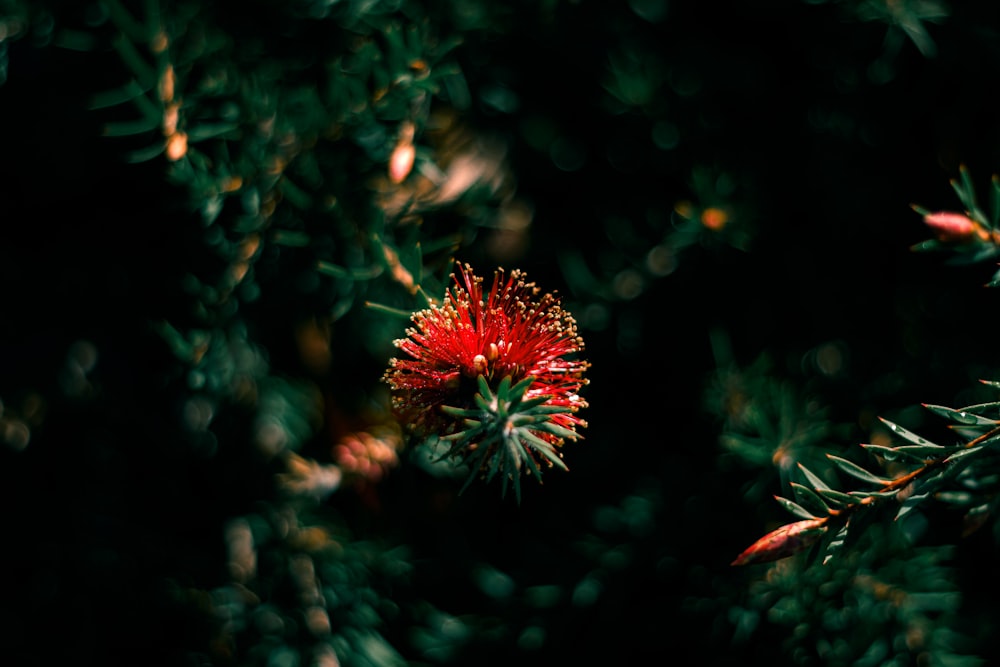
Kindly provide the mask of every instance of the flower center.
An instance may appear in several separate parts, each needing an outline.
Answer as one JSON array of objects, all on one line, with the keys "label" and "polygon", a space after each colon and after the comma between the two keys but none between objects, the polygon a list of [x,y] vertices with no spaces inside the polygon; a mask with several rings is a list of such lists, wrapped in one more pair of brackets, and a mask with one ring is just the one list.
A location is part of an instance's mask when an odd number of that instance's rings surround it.
[{"label": "flower center", "polygon": [[475,378],[481,375],[485,376],[489,380],[493,380],[493,376],[495,368],[495,362],[499,359],[502,341],[498,345],[495,341],[484,347],[483,353],[477,354],[472,359],[471,367],[467,368],[465,373],[468,377]]}]

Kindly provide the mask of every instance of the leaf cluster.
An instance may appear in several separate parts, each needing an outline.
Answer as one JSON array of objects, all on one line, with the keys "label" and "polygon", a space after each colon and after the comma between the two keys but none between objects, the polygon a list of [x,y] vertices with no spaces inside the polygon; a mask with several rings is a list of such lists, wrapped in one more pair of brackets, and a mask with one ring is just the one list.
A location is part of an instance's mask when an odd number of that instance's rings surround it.
[{"label": "leaf cluster", "polygon": [[442,438],[450,446],[443,456],[461,458],[472,470],[462,490],[482,472],[488,481],[499,475],[502,481],[502,494],[512,482],[518,502],[521,498],[520,477],[523,468],[541,482],[541,473],[538,457],[548,465],[568,470],[556,447],[564,439],[577,439],[576,433],[551,421],[553,415],[568,412],[568,407],[548,404],[550,397],[545,395],[525,397],[535,377],[529,376],[512,385],[510,376],[505,376],[494,393],[484,375],[477,377],[478,392],[474,397],[475,407],[463,409],[444,405],[441,409],[449,415],[463,419],[465,428]]}]

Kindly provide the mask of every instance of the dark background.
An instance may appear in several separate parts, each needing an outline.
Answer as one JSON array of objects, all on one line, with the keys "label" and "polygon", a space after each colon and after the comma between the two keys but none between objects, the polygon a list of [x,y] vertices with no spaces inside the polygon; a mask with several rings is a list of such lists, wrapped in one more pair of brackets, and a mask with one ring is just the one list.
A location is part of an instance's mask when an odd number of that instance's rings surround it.
[{"label": "dark background", "polygon": [[[335,501],[357,533],[407,545],[415,569],[410,588],[391,592],[400,599],[425,598],[458,617],[477,617],[482,634],[457,652],[459,665],[537,660],[630,665],[650,651],[668,661],[696,646],[706,664],[742,664],[753,655],[780,664],[772,628],[737,646],[725,611],[757,573],[729,567],[730,560],[783,514],[743,500],[756,471],[721,458],[718,417],[705,408],[705,391],[716,368],[711,336],[727,336],[739,366],[770,354],[776,373],[807,386],[849,430],[846,444],[865,441],[871,414],[887,414],[922,402],[958,405],[995,367],[996,292],[983,288],[992,266],[947,267],[941,256],[913,254],[908,247],[929,236],[910,203],[936,210],[960,210],[948,182],[965,163],[984,198],[1000,159],[992,91],[1000,69],[997,6],[990,2],[953,3],[948,19],[926,26],[937,52],[928,57],[886,21],[861,19],[851,3],[742,3],[530,3],[509,6],[458,51],[473,97],[468,123],[505,141],[518,192],[535,210],[528,247],[517,263],[546,290],[557,289],[580,320],[591,368],[585,440],[565,448],[570,474],[551,472],[542,487],[528,483],[520,506],[480,483],[456,499],[456,485],[405,464],[380,487],[378,508],[343,497]],[[171,446],[178,408],[172,360],[149,329],[149,321],[182,307],[178,282],[197,242],[154,163],[127,165],[99,134],[100,120],[84,108],[87,96],[113,79],[113,57],[39,46],[27,38],[10,45],[8,79],[0,91],[0,398],[10,407],[34,393],[55,397],[71,344],[88,339],[100,352],[101,398],[92,402],[51,399],[45,427],[24,451],[2,451],[4,587],[3,645],[19,664],[45,664],[44,651],[93,659],[160,647],[166,660],[186,660],[210,635],[187,602],[160,593],[164,579],[210,589],[223,579],[219,525],[265,495],[271,469],[223,447],[215,457],[196,458]],[[606,285],[668,235],[676,202],[695,199],[691,173],[700,168],[729,177],[733,221],[750,238],[744,249],[707,236],[678,252],[673,273],[648,280],[631,299],[587,292],[564,270],[566,254],[578,256]],[[616,103],[607,89],[611,62],[630,63],[651,88],[641,104]],[[517,591],[552,584],[563,593],[555,607],[527,605],[519,595],[489,595],[489,568],[509,576]],[[803,364],[810,351],[830,342],[844,351],[844,372],[823,378]],[[293,372],[287,330],[271,321],[259,325],[276,369]],[[375,384],[386,359],[360,356],[339,363],[340,377],[364,386]],[[968,544],[960,554],[968,574],[996,554],[992,542]],[[575,590],[589,578],[601,582],[595,604],[570,603]],[[413,620],[404,615],[386,627],[387,637],[405,647]],[[544,627],[544,646],[526,652],[516,628]],[[977,577],[965,594],[970,617],[983,603]],[[479,266],[493,261],[482,244],[459,253]],[[653,133],[668,126],[677,132],[670,148],[658,147]],[[570,170],[552,158],[556,141],[570,147]],[[462,24],[439,8],[443,27]],[[240,432],[238,414],[224,427]]]}]

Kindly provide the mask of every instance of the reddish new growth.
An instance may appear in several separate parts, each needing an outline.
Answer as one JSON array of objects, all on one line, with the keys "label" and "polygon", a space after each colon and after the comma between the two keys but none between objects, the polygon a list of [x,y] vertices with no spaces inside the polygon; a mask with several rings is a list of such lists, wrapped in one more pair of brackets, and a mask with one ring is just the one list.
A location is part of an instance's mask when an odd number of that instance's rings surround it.
[{"label": "reddish new growth", "polygon": [[[484,291],[483,278],[475,276],[467,264],[454,275],[454,286],[446,292],[444,302],[413,314],[413,327],[407,329],[407,337],[394,343],[408,358],[392,359],[384,378],[391,388],[394,413],[420,435],[447,435],[464,428],[463,420],[444,413],[440,406],[468,408],[474,405],[478,376],[483,375],[493,390],[507,376],[513,385],[529,376],[534,378],[524,397],[525,401],[547,395],[545,405],[566,409],[550,415],[551,423],[572,431],[587,424],[576,413],[588,404],[577,392],[588,382],[583,376],[589,362],[565,358],[584,349],[573,317],[560,306],[559,298],[549,293],[539,296],[540,290],[516,269],[507,275],[499,268],[488,291]],[[561,445],[562,439],[550,433],[536,433],[549,442]]]}]

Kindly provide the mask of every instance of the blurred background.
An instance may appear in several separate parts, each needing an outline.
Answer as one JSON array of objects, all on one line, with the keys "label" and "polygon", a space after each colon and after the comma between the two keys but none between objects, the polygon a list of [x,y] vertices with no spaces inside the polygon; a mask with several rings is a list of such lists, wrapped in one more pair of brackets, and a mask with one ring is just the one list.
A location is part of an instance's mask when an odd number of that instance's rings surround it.
[{"label": "blurred background", "polygon": [[[782,0],[724,4],[685,1],[407,2],[0,2],[0,463],[4,552],[0,660],[6,664],[358,665],[447,664],[671,664],[695,652],[699,664],[982,665],[998,658],[992,637],[996,541],[991,527],[963,537],[960,515],[930,511],[901,536],[874,524],[852,556],[824,569],[798,560],[736,568],[730,562],[758,536],[790,520],[772,496],[786,492],[798,461],[822,469],[826,454],[889,438],[878,416],[935,432],[920,403],[963,406],[995,399],[979,379],[997,379],[990,263],[956,266],[909,248],[931,236],[911,203],[933,210],[961,210],[950,183],[964,164],[985,203],[1000,162],[1000,138],[989,91],[1000,73],[999,8],[992,2]],[[453,256],[487,275],[493,267],[520,268],[575,314],[591,365],[585,438],[564,448],[568,469],[525,484],[520,505],[493,484],[475,483],[458,496],[464,477],[403,435],[387,416],[382,374],[407,321],[393,312],[422,307],[414,283],[440,296]],[[397,179],[386,167],[408,143],[405,123],[416,125],[415,162]]]}]

